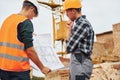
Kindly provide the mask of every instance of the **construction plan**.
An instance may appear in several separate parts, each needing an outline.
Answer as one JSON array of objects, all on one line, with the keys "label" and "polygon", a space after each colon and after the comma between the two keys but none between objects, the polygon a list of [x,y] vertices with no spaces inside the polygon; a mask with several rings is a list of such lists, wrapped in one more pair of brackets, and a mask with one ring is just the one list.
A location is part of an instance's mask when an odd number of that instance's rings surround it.
[{"label": "construction plan", "polygon": [[[51,44],[51,42],[50,35],[48,34],[44,35],[46,34],[42,34],[40,35],[34,36],[34,42],[33,40],[34,47],[39,57],[39,58],[43,64],[44,65],[48,67],[52,70],[54,70],[64,67],[64,66],[60,60],[54,49]],[[31,65],[33,69],[33,75],[38,76],[40,76],[39,72],[40,74],[40,72],[39,68],[31,61],[30,60],[31,64]]]}]

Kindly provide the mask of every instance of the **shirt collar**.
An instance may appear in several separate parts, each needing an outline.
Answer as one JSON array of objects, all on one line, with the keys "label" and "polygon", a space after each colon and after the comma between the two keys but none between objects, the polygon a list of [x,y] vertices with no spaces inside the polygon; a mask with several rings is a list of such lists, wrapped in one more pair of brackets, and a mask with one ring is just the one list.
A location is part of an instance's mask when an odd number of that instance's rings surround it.
[{"label": "shirt collar", "polygon": [[87,16],[83,15],[79,17],[74,21],[72,29],[74,28],[74,26],[82,20],[86,18],[86,17]]},{"label": "shirt collar", "polygon": [[76,23],[81,20],[87,18],[85,17],[87,16],[83,15],[79,17],[75,20],[75,24]]}]

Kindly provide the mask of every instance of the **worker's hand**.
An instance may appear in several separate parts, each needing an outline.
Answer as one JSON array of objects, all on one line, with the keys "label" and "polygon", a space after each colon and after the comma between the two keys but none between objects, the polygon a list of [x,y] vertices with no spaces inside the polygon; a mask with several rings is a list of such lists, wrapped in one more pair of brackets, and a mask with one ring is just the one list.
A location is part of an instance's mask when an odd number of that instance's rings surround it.
[{"label": "worker's hand", "polygon": [[67,26],[66,26],[70,31],[72,29],[73,25],[73,21],[69,20],[67,22]]},{"label": "worker's hand", "polygon": [[47,74],[52,71],[50,70],[52,69],[50,69],[47,67],[43,67],[41,71],[42,71],[42,73],[46,75]]},{"label": "worker's hand", "polygon": [[69,39],[71,35],[71,31],[73,26],[73,21],[69,20],[68,22],[67,20],[67,26],[66,24],[67,29],[66,34],[66,40],[70,40]]}]

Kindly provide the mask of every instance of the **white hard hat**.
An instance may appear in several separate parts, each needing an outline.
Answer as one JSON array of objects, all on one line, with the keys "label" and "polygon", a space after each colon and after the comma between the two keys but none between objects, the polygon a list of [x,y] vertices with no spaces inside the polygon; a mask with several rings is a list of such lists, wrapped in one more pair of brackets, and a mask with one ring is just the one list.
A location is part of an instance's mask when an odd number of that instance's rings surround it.
[{"label": "white hard hat", "polygon": [[37,0],[24,0],[24,2],[26,2],[27,4],[27,2],[34,6],[36,10],[36,14],[38,15],[39,8],[39,4],[38,4]]}]

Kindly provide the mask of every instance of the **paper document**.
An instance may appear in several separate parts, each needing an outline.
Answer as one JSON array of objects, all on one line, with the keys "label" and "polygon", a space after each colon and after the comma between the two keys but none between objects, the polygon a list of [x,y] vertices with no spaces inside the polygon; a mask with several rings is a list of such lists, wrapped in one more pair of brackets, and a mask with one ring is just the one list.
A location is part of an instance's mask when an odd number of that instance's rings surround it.
[{"label": "paper document", "polygon": [[36,46],[35,49],[38,54],[39,58],[45,66],[46,66],[53,70],[56,69],[63,67],[64,67],[60,60],[59,59],[57,55],[54,51],[54,49],[50,46]]},{"label": "paper document", "polygon": [[[53,70],[64,67],[64,66],[60,60],[53,47],[50,45],[39,44],[40,42],[38,41],[42,41],[36,36],[34,38],[34,42],[33,40],[34,47],[39,57],[39,58],[44,65],[48,67],[52,70]],[[31,66],[32,66],[34,70],[33,69],[33,73],[36,72],[37,74],[38,70],[40,74],[40,72],[37,66],[31,61],[29,62],[31,62]]]}]

